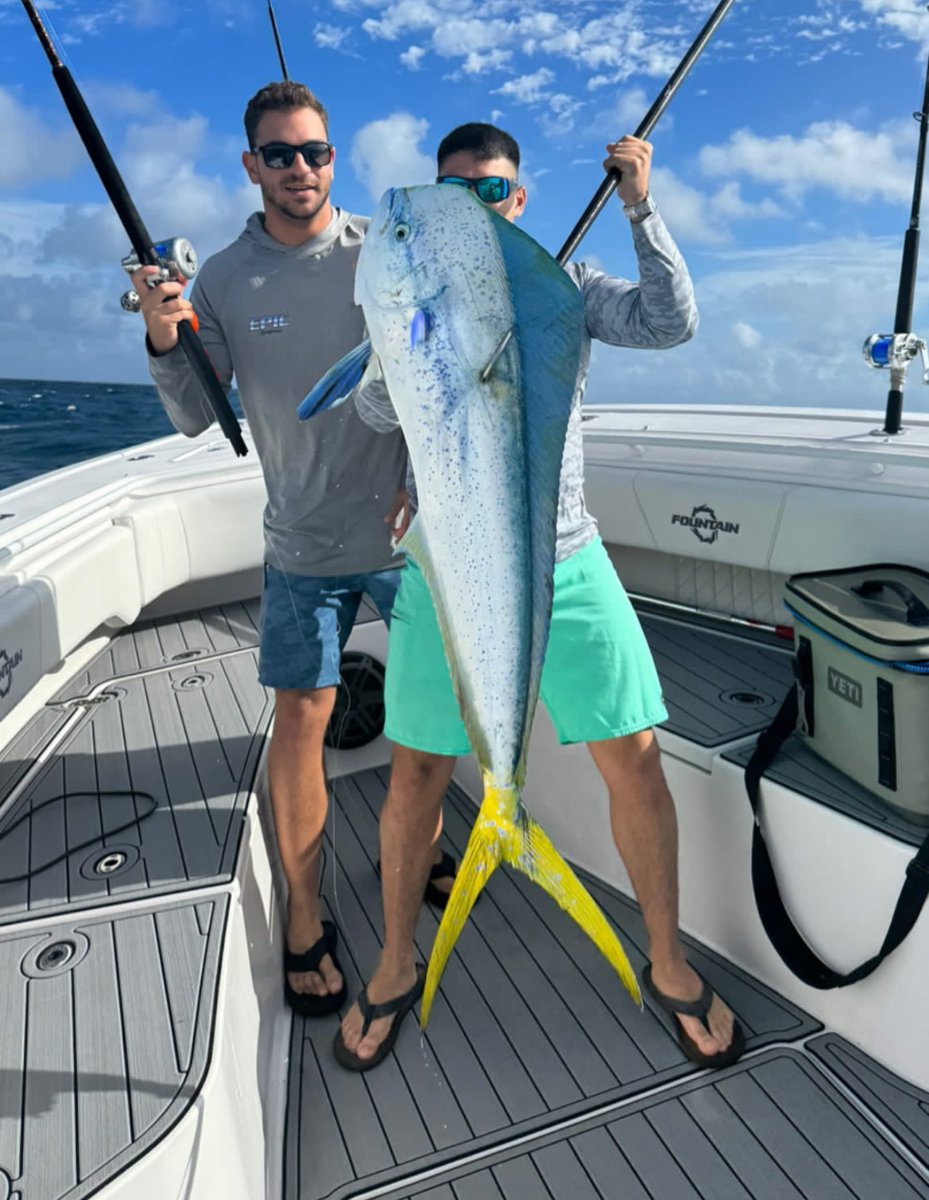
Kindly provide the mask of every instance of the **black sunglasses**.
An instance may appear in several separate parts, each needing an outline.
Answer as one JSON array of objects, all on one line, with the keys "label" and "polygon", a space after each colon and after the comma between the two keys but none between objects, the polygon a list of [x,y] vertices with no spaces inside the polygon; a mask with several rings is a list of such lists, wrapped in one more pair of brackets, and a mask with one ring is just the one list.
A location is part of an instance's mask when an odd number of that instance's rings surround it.
[{"label": "black sunglasses", "polygon": [[436,182],[440,184],[446,183],[466,187],[473,191],[483,203],[492,204],[499,203],[507,199],[511,193],[512,189],[518,186],[517,181],[502,176],[490,176],[473,179],[451,175],[437,177]]},{"label": "black sunglasses", "polygon": [[270,142],[252,149],[253,154],[261,154],[266,166],[273,169],[289,169],[293,164],[297,153],[301,154],[307,166],[315,169],[328,165],[332,158],[332,145],[323,141],[310,141],[296,146],[280,142]]}]

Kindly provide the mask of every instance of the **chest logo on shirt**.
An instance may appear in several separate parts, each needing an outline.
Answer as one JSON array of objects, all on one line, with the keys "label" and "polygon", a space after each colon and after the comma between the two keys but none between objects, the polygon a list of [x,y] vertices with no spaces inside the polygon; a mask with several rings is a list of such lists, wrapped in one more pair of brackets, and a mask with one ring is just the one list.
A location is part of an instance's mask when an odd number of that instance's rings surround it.
[{"label": "chest logo on shirt", "polygon": [[278,332],[289,326],[289,313],[252,317],[249,321],[249,333],[267,334]]}]

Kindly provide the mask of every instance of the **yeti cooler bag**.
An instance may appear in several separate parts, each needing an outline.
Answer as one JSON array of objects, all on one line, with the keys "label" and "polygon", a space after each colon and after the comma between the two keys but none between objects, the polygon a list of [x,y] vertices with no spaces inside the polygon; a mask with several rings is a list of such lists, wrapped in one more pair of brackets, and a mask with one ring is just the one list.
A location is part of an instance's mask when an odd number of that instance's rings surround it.
[{"label": "yeti cooler bag", "polygon": [[760,919],[776,952],[799,979],[817,989],[844,988],[865,979],[902,943],[918,919],[929,893],[929,832],[906,868],[900,892],[884,939],[876,953],[850,971],[840,972],[825,962],[807,942],[785,906],[766,841],[760,794],[761,779],[787,738],[796,731],[823,758],[912,821],[929,826],[929,574],[911,567],[882,564],[864,567],[794,575],[786,581],[786,602],[795,619],[796,686],[790,689],[773,723],[761,734],[745,772],[745,784],[754,819],[752,835],[752,883]]},{"label": "yeti cooler bag", "polygon": [[929,573],[895,564],[794,575],[786,581],[786,602],[795,619],[798,731],[816,753],[910,820],[929,826]]}]

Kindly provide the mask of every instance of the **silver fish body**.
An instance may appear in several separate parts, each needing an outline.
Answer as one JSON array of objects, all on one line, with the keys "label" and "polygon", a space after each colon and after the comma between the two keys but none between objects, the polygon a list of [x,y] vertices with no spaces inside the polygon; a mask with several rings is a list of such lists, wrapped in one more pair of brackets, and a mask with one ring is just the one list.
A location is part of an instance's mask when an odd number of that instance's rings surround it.
[{"label": "silver fish body", "polygon": [[[459,706],[484,779],[484,797],[430,956],[420,1021],[425,1025],[444,965],[471,907],[497,865],[505,860],[541,885],[588,933],[614,966],[637,1002],[642,1003],[637,982],[617,937],[585,889],[521,802],[528,742],[538,695],[552,608],[558,494],[565,435],[577,374],[584,319],[581,295],[566,273],[539,245],[459,186],[435,185],[388,191],[372,220],[357,264],[356,299],[363,307],[371,342],[336,365],[305,400],[299,414],[306,417],[353,388],[363,365],[382,372],[405,437],[417,485],[419,511],[402,545],[424,573],[430,589]],[[485,370],[506,335],[509,341],[489,375]]]}]

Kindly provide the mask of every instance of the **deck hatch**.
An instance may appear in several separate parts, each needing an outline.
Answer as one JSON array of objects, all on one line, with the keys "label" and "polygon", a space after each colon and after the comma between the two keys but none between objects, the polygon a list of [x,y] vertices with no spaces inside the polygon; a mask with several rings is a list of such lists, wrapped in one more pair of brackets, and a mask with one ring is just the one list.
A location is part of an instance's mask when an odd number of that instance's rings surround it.
[{"label": "deck hatch", "polygon": [[0,1023],[0,1075],[7,1104],[0,1113],[0,1195],[7,1180],[13,1195],[35,1200],[79,1200],[103,1187],[149,1150],[185,1113],[202,1084],[207,1069],[228,896],[213,894],[197,903],[172,903],[108,918],[82,919],[0,933],[0,977],[3,981],[4,1020]]},{"label": "deck hatch", "polygon": [[462,1166],[434,1179],[381,1194],[380,1200],[559,1200],[822,1200],[926,1200],[929,1184],[860,1114],[803,1054],[782,1048],[670,1090],[521,1147],[502,1150],[483,1163]]},{"label": "deck hatch", "polygon": [[116,698],[105,704],[80,706],[66,714],[71,726],[31,777],[20,774],[21,792],[0,819],[0,880],[31,872],[27,881],[0,883],[0,924],[24,918],[228,881],[231,877],[246,806],[272,711],[271,696],[257,682],[257,651],[251,650],[212,659],[209,673],[185,665],[121,679]]}]

